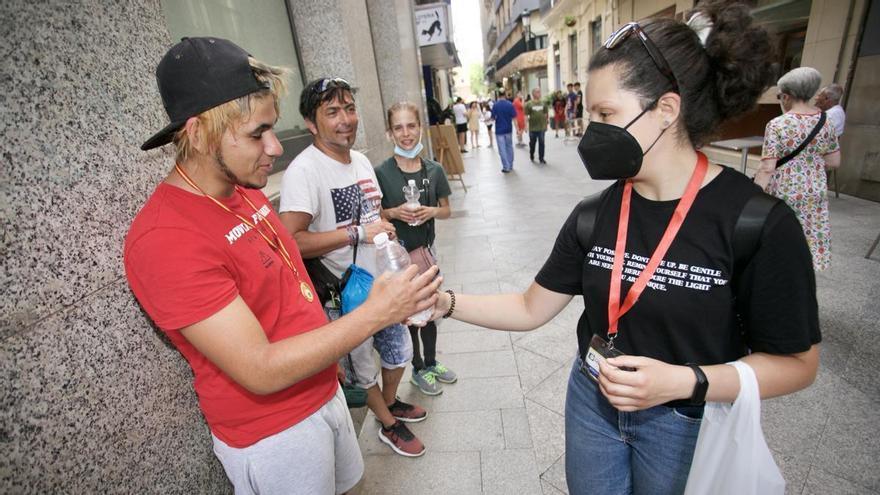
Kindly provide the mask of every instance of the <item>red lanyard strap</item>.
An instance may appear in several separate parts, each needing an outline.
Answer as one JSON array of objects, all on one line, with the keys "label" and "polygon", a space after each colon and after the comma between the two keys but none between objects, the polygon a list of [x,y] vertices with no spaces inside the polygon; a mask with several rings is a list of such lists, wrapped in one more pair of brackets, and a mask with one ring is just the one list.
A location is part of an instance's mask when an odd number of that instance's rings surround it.
[{"label": "red lanyard strap", "polygon": [[272,249],[276,251],[285,263],[294,273],[297,279],[301,280],[298,273],[287,250],[269,219],[262,215],[250,199],[240,190],[238,186],[234,186],[234,190],[239,193],[247,204],[254,210],[255,214],[262,220],[262,224],[267,225],[270,230],[275,237],[275,241],[271,240],[258,226],[232,210],[220,201],[204,192],[183,170],[177,163],[175,168],[179,175],[192,187],[197,190],[222,209],[233,215],[250,228],[258,233]]},{"label": "red lanyard strap", "polygon": [[624,255],[626,248],[626,243],[632,191],[632,180],[627,180],[625,184],[622,199],[611,279],[608,306],[608,338],[613,339],[618,331],[618,323],[621,317],[632,308],[655,272],[681,227],[699,191],[708,169],[708,160],[703,153],[699,152],[696,166],[681,198],[658,245],[655,249],[648,263],[627,293],[622,307],[620,306],[621,282]]}]

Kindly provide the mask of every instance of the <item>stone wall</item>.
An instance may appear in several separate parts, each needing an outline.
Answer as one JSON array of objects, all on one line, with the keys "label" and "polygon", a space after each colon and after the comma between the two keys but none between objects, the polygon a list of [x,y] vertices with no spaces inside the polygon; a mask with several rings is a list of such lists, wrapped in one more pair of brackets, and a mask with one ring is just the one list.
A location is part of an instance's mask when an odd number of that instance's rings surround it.
[{"label": "stone wall", "polygon": [[212,455],[209,432],[197,407],[189,366],[147,319],[129,291],[122,268],[122,242],[134,215],[171,164],[167,151],[140,152],[139,145],[166,122],[153,75],[156,63],[171,43],[158,0],[127,2],[6,0],[0,3],[0,126],[3,138],[0,159],[0,248],[0,380],[0,493],[221,493],[230,491],[221,466]]},{"label": "stone wall", "polygon": [[[144,314],[128,288],[122,264],[123,239],[135,214],[172,165],[170,149],[141,152],[138,146],[167,123],[154,78],[155,65],[172,44],[159,0],[112,2],[108,0],[52,1],[6,0],[0,3],[0,147],[0,372],[0,493],[231,493],[223,469],[212,453],[210,434],[198,408],[189,365]],[[289,4],[307,80],[324,75],[343,76],[359,89],[360,128],[358,145],[375,162],[388,156],[391,146],[385,141],[382,93],[375,58],[414,57],[414,45],[401,47],[402,37],[389,31],[372,36],[366,1],[291,0]],[[387,91],[412,95],[418,79],[399,80],[400,70],[388,76]],[[373,15],[387,14],[406,2],[385,0],[373,6]],[[383,42],[374,53],[373,38]]]}]

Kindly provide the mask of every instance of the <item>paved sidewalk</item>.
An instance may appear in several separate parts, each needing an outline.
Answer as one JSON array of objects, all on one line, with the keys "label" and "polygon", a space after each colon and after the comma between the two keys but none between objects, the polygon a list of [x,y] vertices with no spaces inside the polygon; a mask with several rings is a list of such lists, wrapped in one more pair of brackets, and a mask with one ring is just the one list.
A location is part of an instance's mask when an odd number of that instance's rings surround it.
[{"label": "paved sidewalk", "polygon": [[[377,439],[377,421],[367,413],[359,439],[367,469],[358,491],[362,494],[567,494],[564,472],[564,401],[568,373],[576,350],[575,326],[584,304],[576,298],[558,317],[540,329],[527,333],[491,331],[453,321],[444,321],[439,328],[438,359],[459,374],[459,383],[444,386],[444,394],[433,398],[423,395],[407,382],[401,385],[400,398],[427,407],[428,419],[410,427],[427,445],[427,454],[414,460],[396,455]],[[876,384],[880,353],[880,251],[870,261],[862,258],[880,229],[880,204],[845,196],[831,201],[834,242],[834,268],[818,276],[820,312],[824,337],[821,369],[816,384],[802,393],[764,402],[764,430],[788,483],[787,493],[877,493],[880,488],[880,439],[880,388]],[[580,198],[604,188],[608,182],[591,181],[577,156],[575,146],[554,138],[552,132],[547,135],[547,166],[532,165],[525,148],[515,148],[514,173],[501,175],[496,149],[481,148],[465,155],[467,195],[458,183],[452,183],[453,219],[438,222],[437,247],[446,287],[462,293],[518,292],[529,285],[549,253],[561,224]]]}]

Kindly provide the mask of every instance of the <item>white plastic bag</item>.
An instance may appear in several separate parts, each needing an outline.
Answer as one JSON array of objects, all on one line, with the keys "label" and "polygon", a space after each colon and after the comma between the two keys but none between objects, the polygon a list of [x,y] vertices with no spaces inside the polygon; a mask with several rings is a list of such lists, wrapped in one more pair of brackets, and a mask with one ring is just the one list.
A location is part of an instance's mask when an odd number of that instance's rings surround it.
[{"label": "white plastic bag", "polygon": [[760,422],[760,399],[757,381],[753,369],[745,363],[738,361],[730,364],[737,368],[740,380],[740,392],[733,405],[725,403],[707,403],[705,409],[686,488],[685,495],[765,495],[784,494],[785,482],[765,441]]}]

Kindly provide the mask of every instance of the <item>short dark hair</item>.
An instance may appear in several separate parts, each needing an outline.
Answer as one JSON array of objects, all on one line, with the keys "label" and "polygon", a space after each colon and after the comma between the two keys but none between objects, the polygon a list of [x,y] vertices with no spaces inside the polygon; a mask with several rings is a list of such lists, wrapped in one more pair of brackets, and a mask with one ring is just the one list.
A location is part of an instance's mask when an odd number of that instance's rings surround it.
[{"label": "short dark hair", "polygon": [[[639,24],[668,62],[678,83],[681,100],[681,128],[693,146],[700,146],[707,142],[720,123],[754,108],[760,95],[772,84],[775,71],[773,46],[765,29],[753,25],[747,5],[721,0],[702,1],[694,11],[710,17],[713,26],[704,46],[695,32],[683,22],[667,18],[652,19]],[[637,36],[630,36],[613,49],[602,48],[590,59],[589,72],[613,65],[619,77],[620,86],[639,95],[643,109],[655,103],[660,96],[674,90],[672,81],[660,71]]]},{"label": "short dark hair", "polygon": [[575,81],[574,86],[579,86],[581,85],[580,82],[576,82]]},{"label": "short dark hair", "polygon": [[338,78],[320,78],[310,82],[303,88],[300,99],[299,112],[304,119],[314,122],[318,108],[324,103],[335,100],[341,102],[345,102],[345,94],[348,93],[353,99],[355,91],[346,80]]},{"label": "short dark hair", "polygon": [[566,87],[569,87],[574,85],[571,83],[567,83]]}]

